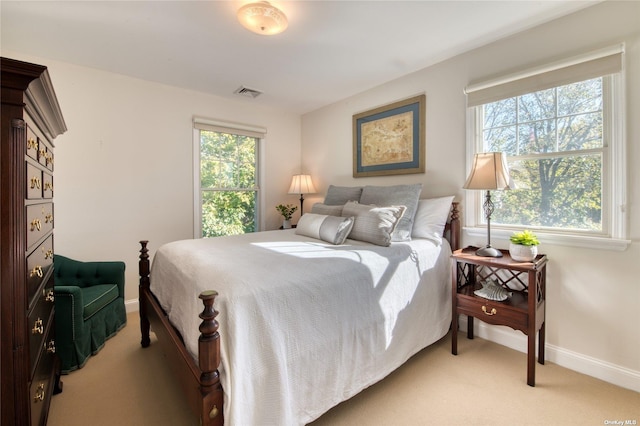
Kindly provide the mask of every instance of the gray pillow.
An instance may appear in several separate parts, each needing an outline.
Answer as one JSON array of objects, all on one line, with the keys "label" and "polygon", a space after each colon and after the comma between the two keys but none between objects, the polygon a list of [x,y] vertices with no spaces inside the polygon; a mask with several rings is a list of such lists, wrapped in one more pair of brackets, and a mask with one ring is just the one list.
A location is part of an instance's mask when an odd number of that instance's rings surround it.
[{"label": "gray pillow", "polygon": [[343,244],[345,240],[351,231],[354,223],[354,217],[340,217],[310,213],[307,213],[300,218],[297,225],[295,234],[302,235],[322,240],[335,245]]},{"label": "gray pillow", "polygon": [[346,203],[343,209],[342,216],[347,217],[353,216],[355,219],[351,232],[347,238],[371,243],[382,246],[389,246],[391,242],[391,236],[399,220],[402,216],[405,210],[405,206],[393,206],[381,207],[361,204],[352,201]]},{"label": "gray pillow", "polygon": [[388,186],[365,186],[360,197],[360,203],[381,206],[388,206],[401,205],[407,207],[404,215],[398,223],[392,236],[392,241],[406,241],[411,240],[414,219],[417,209],[418,202],[422,189],[422,184],[415,184]]},{"label": "gray pillow", "polygon": [[312,208],[311,213],[335,216],[342,216],[343,205],[328,205],[321,203],[315,203]]},{"label": "gray pillow", "polygon": [[349,201],[360,201],[362,191],[362,187],[345,187],[330,185],[327,191],[326,198],[325,196],[324,204],[329,205],[343,205]]}]

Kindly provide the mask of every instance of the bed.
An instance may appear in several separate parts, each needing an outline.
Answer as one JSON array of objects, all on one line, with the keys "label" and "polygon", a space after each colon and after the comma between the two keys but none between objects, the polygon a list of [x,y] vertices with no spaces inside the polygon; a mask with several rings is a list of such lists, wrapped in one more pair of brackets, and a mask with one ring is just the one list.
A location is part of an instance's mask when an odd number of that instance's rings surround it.
[{"label": "bed", "polygon": [[[446,204],[445,221],[421,235],[413,233],[412,238],[394,239],[407,209],[393,212],[398,220],[389,230],[395,236],[389,241],[358,235],[372,211],[385,210],[388,214],[391,204],[381,209],[356,201],[332,200],[330,190],[324,203],[314,205],[312,211],[301,218],[296,229],[258,232],[245,235],[177,241],[162,245],[156,252],[151,266],[147,241],[141,241],[139,266],[140,278],[139,294],[142,347],[150,346],[150,327],[168,359],[167,367],[175,373],[190,406],[203,425],[295,425],[309,423],[331,408],[385,377],[420,350],[443,337],[448,332],[451,322],[450,255],[459,245],[460,228],[458,206],[451,197],[439,197],[440,212]],[[417,223],[420,217],[433,219],[433,211],[421,214],[419,207],[428,200],[418,200],[411,215]]]}]

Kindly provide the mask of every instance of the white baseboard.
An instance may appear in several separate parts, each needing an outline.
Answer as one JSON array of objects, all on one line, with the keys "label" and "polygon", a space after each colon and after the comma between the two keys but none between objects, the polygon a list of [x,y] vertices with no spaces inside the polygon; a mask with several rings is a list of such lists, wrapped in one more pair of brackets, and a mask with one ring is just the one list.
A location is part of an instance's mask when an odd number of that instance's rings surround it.
[{"label": "white baseboard", "polygon": [[[580,373],[588,375],[624,388],[640,392],[640,372],[623,367],[546,343],[545,348],[545,359],[563,367]],[[526,354],[527,342],[527,336],[522,333],[503,326],[493,326],[477,320],[474,323],[474,335],[479,337],[508,347]],[[459,322],[460,335],[465,336],[467,327],[467,319],[466,315],[461,315]]]},{"label": "white baseboard", "polygon": [[139,310],[139,303],[138,299],[132,299],[128,300],[125,300],[125,308],[127,313],[138,312]]}]

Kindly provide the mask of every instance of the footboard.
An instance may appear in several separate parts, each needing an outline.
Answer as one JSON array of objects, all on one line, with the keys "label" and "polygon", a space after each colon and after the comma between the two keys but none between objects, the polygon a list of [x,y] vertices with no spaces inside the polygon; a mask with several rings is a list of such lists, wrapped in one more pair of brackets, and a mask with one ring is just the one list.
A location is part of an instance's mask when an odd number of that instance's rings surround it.
[{"label": "footboard", "polygon": [[215,318],[218,313],[213,306],[217,291],[205,291],[198,296],[203,300],[204,308],[200,316],[202,320],[198,348],[198,363],[188,352],[180,335],[172,325],[150,289],[150,265],[147,246],[148,241],[140,241],[141,247],[139,259],[139,304],[141,335],[141,345],[147,348],[150,344],[150,327],[158,337],[158,342],[169,361],[168,367],[173,371],[181,386],[192,412],[198,416],[202,425],[224,425],[223,408],[223,391],[219,378],[218,366],[220,365],[220,346],[218,330],[218,323]]}]

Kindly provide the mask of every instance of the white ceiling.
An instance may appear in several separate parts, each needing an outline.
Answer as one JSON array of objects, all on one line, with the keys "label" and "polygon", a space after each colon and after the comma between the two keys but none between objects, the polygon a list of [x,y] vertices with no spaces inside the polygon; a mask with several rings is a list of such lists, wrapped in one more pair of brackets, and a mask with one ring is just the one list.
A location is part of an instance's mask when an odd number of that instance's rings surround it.
[{"label": "white ceiling", "polygon": [[[285,32],[274,36],[261,36],[248,31],[236,19],[236,10],[246,1],[16,1],[0,0],[1,48],[100,69],[148,80],[282,109],[303,114],[472,49],[596,3],[592,1],[328,1],[271,1],[288,15],[289,27]],[[264,93],[255,99],[233,94],[241,85]]]}]

